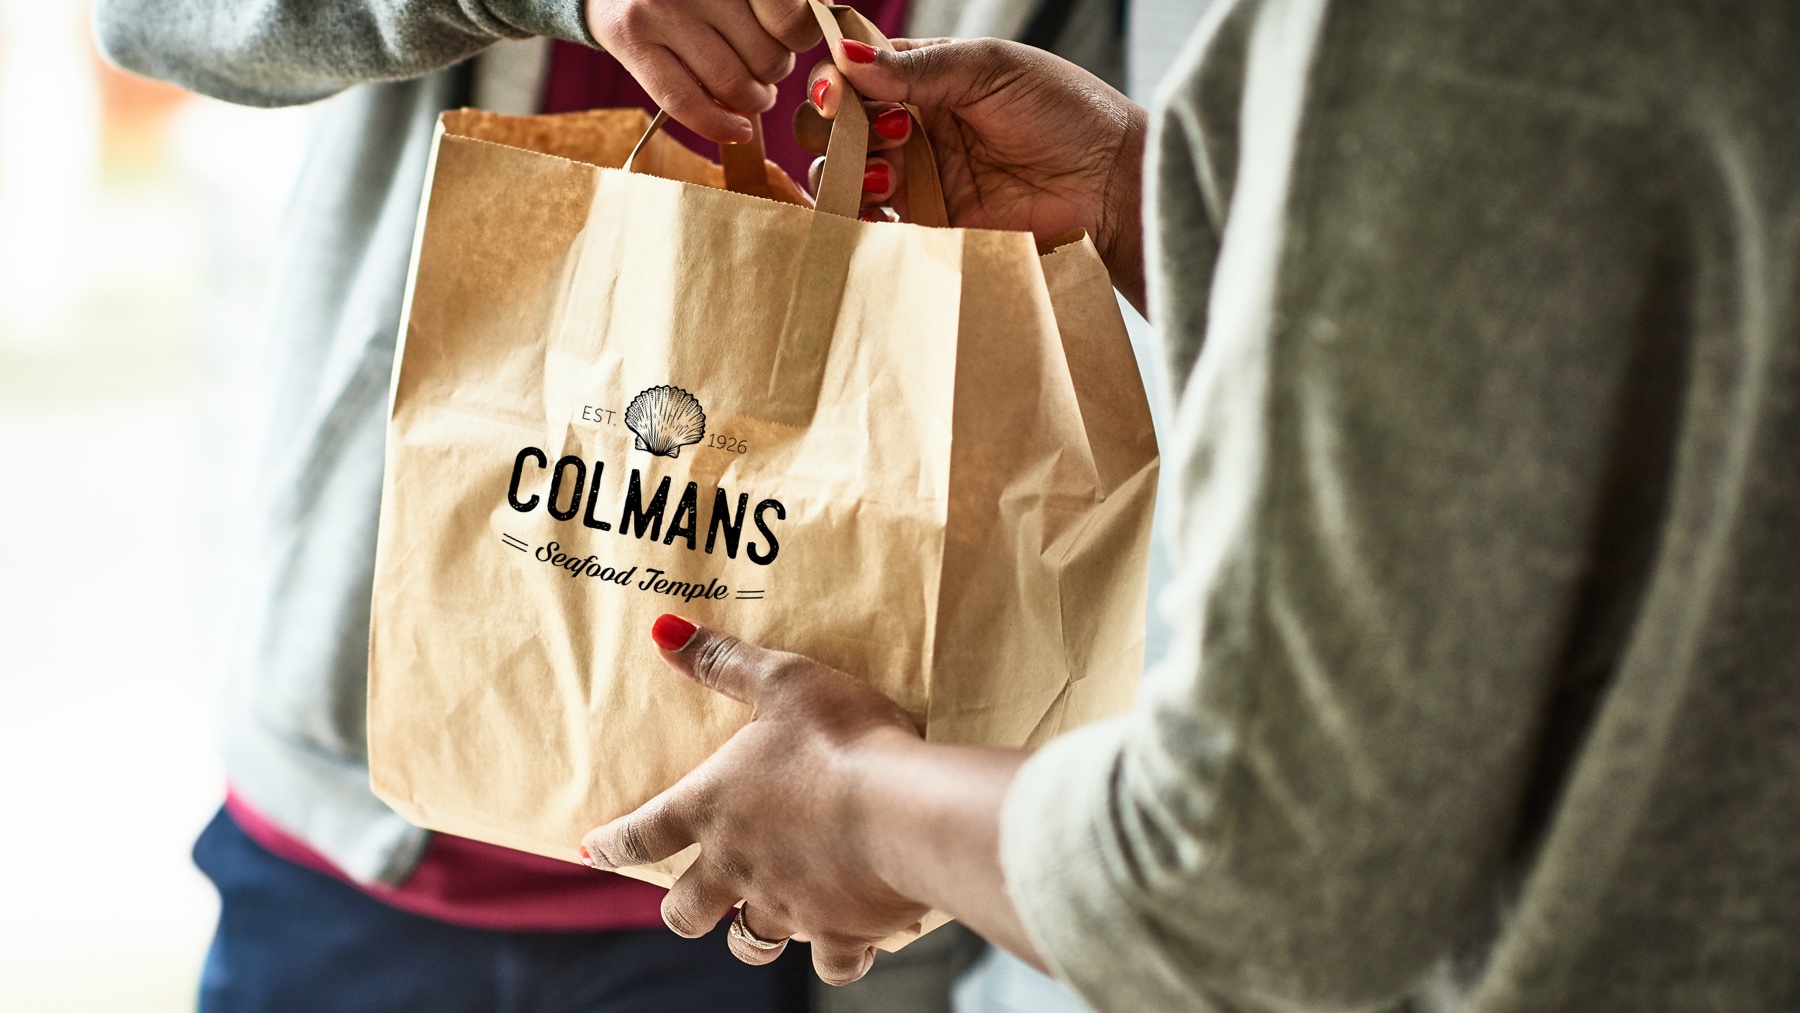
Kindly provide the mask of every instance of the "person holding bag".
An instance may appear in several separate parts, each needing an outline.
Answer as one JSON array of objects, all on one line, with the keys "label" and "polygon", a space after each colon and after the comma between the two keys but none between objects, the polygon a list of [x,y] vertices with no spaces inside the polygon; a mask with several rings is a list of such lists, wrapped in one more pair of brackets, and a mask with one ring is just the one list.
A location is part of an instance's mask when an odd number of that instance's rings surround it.
[{"label": "person holding bag", "polygon": [[[1800,583],[1800,494],[1792,454],[1800,439],[1800,232],[1787,226],[1800,202],[1800,87],[1787,71],[1800,19],[1787,5],[1461,4],[1238,0],[1210,10],[1173,74],[1158,121],[1076,67],[1004,42],[899,41],[894,51],[844,42],[814,75],[825,117],[859,99],[916,106],[935,145],[950,223],[1046,233],[1083,226],[1128,295],[1143,275],[1181,392],[1174,441],[1182,569],[1165,604],[1180,638],[1134,711],[1027,751],[925,743],[909,714],[853,676],[668,613],[646,631],[676,673],[753,708],[752,721],[676,786],[585,837],[584,853],[598,869],[641,865],[701,846],[664,906],[670,923],[689,936],[731,919],[733,953],[762,963],[802,937],[825,980],[852,980],[869,968],[876,942],[938,908],[1073,985],[1102,1013],[1186,1010],[1460,1009],[1480,1013],[1753,1012],[1800,1006],[1800,848]],[[885,156],[889,182],[917,168]]]}]

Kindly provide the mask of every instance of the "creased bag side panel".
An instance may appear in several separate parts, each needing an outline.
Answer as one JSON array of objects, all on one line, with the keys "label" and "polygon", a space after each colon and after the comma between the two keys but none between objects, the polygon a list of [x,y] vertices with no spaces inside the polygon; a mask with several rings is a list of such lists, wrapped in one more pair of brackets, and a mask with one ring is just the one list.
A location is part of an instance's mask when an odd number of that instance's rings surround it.
[{"label": "creased bag side panel", "polygon": [[1098,480],[1033,242],[1027,233],[965,231],[951,463],[951,492],[939,602],[927,737],[935,741],[1021,746],[1060,697],[1071,678],[1063,645],[1059,570],[1090,509],[1099,501]]},{"label": "creased bag side panel", "polygon": [[561,311],[561,299],[601,170],[587,165],[445,134],[440,139],[413,285],[413,298],[404,328],[404,357],[398,369],[392,425],[405,429],[399,416],[414,404],[441,404],[535,428],[544,408],[534,393],[542,388],[543,350],[538,336],[548,332]]},{"label": "creased bag side panel", "polygon": [[1060,574],[1064,641],[1074,675],[1068,695],[1052,720],[1034,732],[1032,744],[1130,707],[1142,672],[1147,601],[1147,575],[1159,460],[1148,400],[1108,272],[1090,240],[1085,236],[1042,257],[1041,264],[1104,498],[1092,511]]},{"label": "creased bag side panel", "polygon": [[1109,492],[1159,457],[1147,396],[1109,274],[1091,240],[1084,235],[1039,258],[1079,403],[1082,421],[1099,470],[1103,492]]},{"label": "creased bag side panel", "polygon": [[423,214],[390,416],[371,613],[369,696],[370,767],[376,793],[410,820],[432,825],[413,800],[420,777],[430,782],[441,768],[466,772],[479,744],[458,735],[435,668],[424,662],[433,645],[433,623],[459,620],[464,612],[504,627],[517,613],[493,613],[489,588],[471,582],[448,560],[419,550],[421,541],[455,548],[476,542],[486,525],[463,501],[463,489],[484,477],[483,447],[498,449],[493,429],[531,428],[541,411],[529,394],[541,385],[542,351],[528,336],[545,331],[557,314],[560,289],[593,192],[595,168],[440,133]]}]

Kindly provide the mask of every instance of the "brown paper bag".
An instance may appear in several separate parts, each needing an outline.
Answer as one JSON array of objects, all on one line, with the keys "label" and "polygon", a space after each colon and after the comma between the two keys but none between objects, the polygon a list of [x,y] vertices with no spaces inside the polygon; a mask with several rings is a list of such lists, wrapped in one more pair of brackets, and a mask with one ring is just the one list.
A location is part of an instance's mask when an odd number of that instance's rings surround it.
[{"label": "brown paper bag", "polygon": [[[435,142],[395,371],[372,611],[369,680],[369,759],[376,794],[417,825],[572,861],[585,831],[635,808],[699,764],[749,719],[747,708],[683,680],[661,663],[647,634],[656,615],[671,611],[851,672],[901,703],[931,741],[1027,747],[1129,705],[1141,667],[1148,544],[1158,460],[1145,396],[1104,265],[1081,234],[1041,254],[1030,235],[855,220],[867,132],[859,123],[835,130],[818,211],[723,189],[727,172],[658,133],[620,170],[649,123],[637,110],[517,118],[467,111],[444,114]],[[922,130],[914,130],[909,195],[915,218],[945,221]],[[755,150],[727,154],[740,190],[783,191]],[[691,851],[638,874],[665,885],[693,859]],[[846,33],[883,43],[860,18],[845,18]]]}]

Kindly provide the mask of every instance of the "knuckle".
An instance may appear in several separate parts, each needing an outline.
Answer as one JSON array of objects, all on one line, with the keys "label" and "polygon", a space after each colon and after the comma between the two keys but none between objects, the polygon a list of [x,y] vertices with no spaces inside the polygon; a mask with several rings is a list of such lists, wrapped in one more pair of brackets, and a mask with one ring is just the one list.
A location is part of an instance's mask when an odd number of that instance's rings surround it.
[{"label": "knuckle", "polygon": [[802,924],[801,914],[796,905],[775,895],[759,896],[756,905],[759,922],[787,927]]},{"label": "knuckle", "polygon": [[762,677],[764,682],[772,688],[784,687],[804,679],[811,674],[812,666],[807,660],[794,655],[785,654],[776,657],[766,664]]},{"label": "knuckle", "polygon": [[944,94],[955,96],[958,103],[971,100],[994,90],[996,81],[1005,76],[1017,61],[1016,45],[1003,40],[982,38],[914,49],[899,54],[917,81],[937,81]]},{"label": "knuckle", "polygon": [[735,852],[728,851],[717,856],[714,861],[715,872],[719,880],[741,890],[749,888],[753,883],[754,878],[752,866]]},{"label": "knuckle", "polygon": [[611,857],[633,864],[641,864],[647,860],[648,843],[644,829],[638,822],[631,822],[622,827],[616,842],[619,854]]},{"label": "knuckle", "polygon": [[687,795],[684,807],[684,824],[695,832],[696,837],[704,836],[704,830],[716,824],[719,814],[719,803],[714,791],[710,790],[710,785],[705,785]]},{"label": "knuckle", "polygon": [[818,26],[809,6],[805,4],[786,3],[780,6],[777,10],[763,15],[763,22],[771,35],[789,45],[803,44],[799,48],[809,48],[817,39],[819,32]]},{"label": "knuckle", "polygon": [[711,103],[704,100],[698,88],[687,81],[668,82],[656,92],[656,99],[663,108],[679,118],[703,113],[713,108]]},{"label": "knuckle", "polygon": [[759,83],[773,84],[787,77],[792,70],[795,62],[795,56],[790,52],[784,50],[761,59],[752,70]]},{"label": "knuckle", "polygon": [[714,84],[717,94],[731,97],[739,107],[748,107],[746,111],[754,111],[763,96],[765,87],[741,62],[722,67],[716,74]]},{"label": "knuckle", "polygon": [[812,949],[812,953],[815,969],[822,980],[833,985],[845,985],[862,978],[873,964],[874,946],[868,941],[852,937],[838,936],[827,941],[815,938]]},{"label": "knuckle", "polygon": [[720,674],[741,662],[742,642],[730,635],[718,634],[710,637],[695,657],[693,667],[696,676],[706,685],[716,685]]},{"label": "knuckle", "polygon": [[662,910],[662,916],[666,925],[677,934],[687,938],[692,938],[705,934],[696,927],[694,918],[673,892],[666,897]]},{"label": "knuckle", "polygon": [[609,17],[612,24],[629,38],[639,40],[650,34],[657,20],[657,13],[651,4],[634,0],[625,0],[625,2],[614,5]]},{"label": "knuckle", "polygon": [[811,48],[818,43],[822,36],[815,22],[808,13],[791,17],[786,24],[776,35],[787,45],[797,51],[804,51]]},{"label": "knuckle", "polygon": [[697,130],[718,129],[727,121],[729,114],[721,109],[698,88],[681,87],[670,91],[667,96],[659,99],[659,105],[677,121]]},{"label": "knuckle", "polygon": [[[1015,55],[1005,41],[994,39],[980,39],[972,42],[961,54],[966,67],[973,72],[971,84],[989,85],[1003,70],[1013,65]],[[941,47],[946,61],[955,60],[957,55],[954,51],[959,47]]]},{"label": "knuckle", "polygon": [[860,979],[864,974],[860,961],[853,965],[835,961],[819,969],[819,975],[822,981],[833,986],[841,986],[850,984]]},{"label": "knuckle", "polygon": [[596,841],[594,846],[599,858],[612,867],[627,866],[640,863],[629,853],[629,846],[625,839],[627,832],[622,830],[614,832],[603,840]]},{"label": "knuckle", "polygon": [[[959,45],[945,45],[906,51],[897,55],[896,62],[904,65],[920,78],[940,78],[952,73],[958,61]],[[985,39],[962,44],[967,47],[979,47],[985,45]],[[978,55],[965,49],[972,56]]]},{"label": "knuckle", "polygon": [[[978,63],[983,65],[1010,61],[1014,54],[1012,47],[1007,41],[989,37],[972,40],[968,45],[967,54]],[[954,47],[939,47],[946,52]]]}]

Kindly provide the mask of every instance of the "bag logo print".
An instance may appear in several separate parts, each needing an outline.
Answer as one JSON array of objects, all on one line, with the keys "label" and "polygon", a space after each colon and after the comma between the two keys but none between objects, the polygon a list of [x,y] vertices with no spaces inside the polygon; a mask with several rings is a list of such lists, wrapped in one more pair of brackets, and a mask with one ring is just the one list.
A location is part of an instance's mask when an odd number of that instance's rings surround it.
[{"label": "bag logo print", "polygon": [[668,385],[660,385],[645,389],[635,396],[626,409],[624,419],[626,426],[636,435],[635,448],[659,456],[678,458],[682,447],[700,442],[706,433],[706,418],[701,404],[696,397],[684,389]]}]

